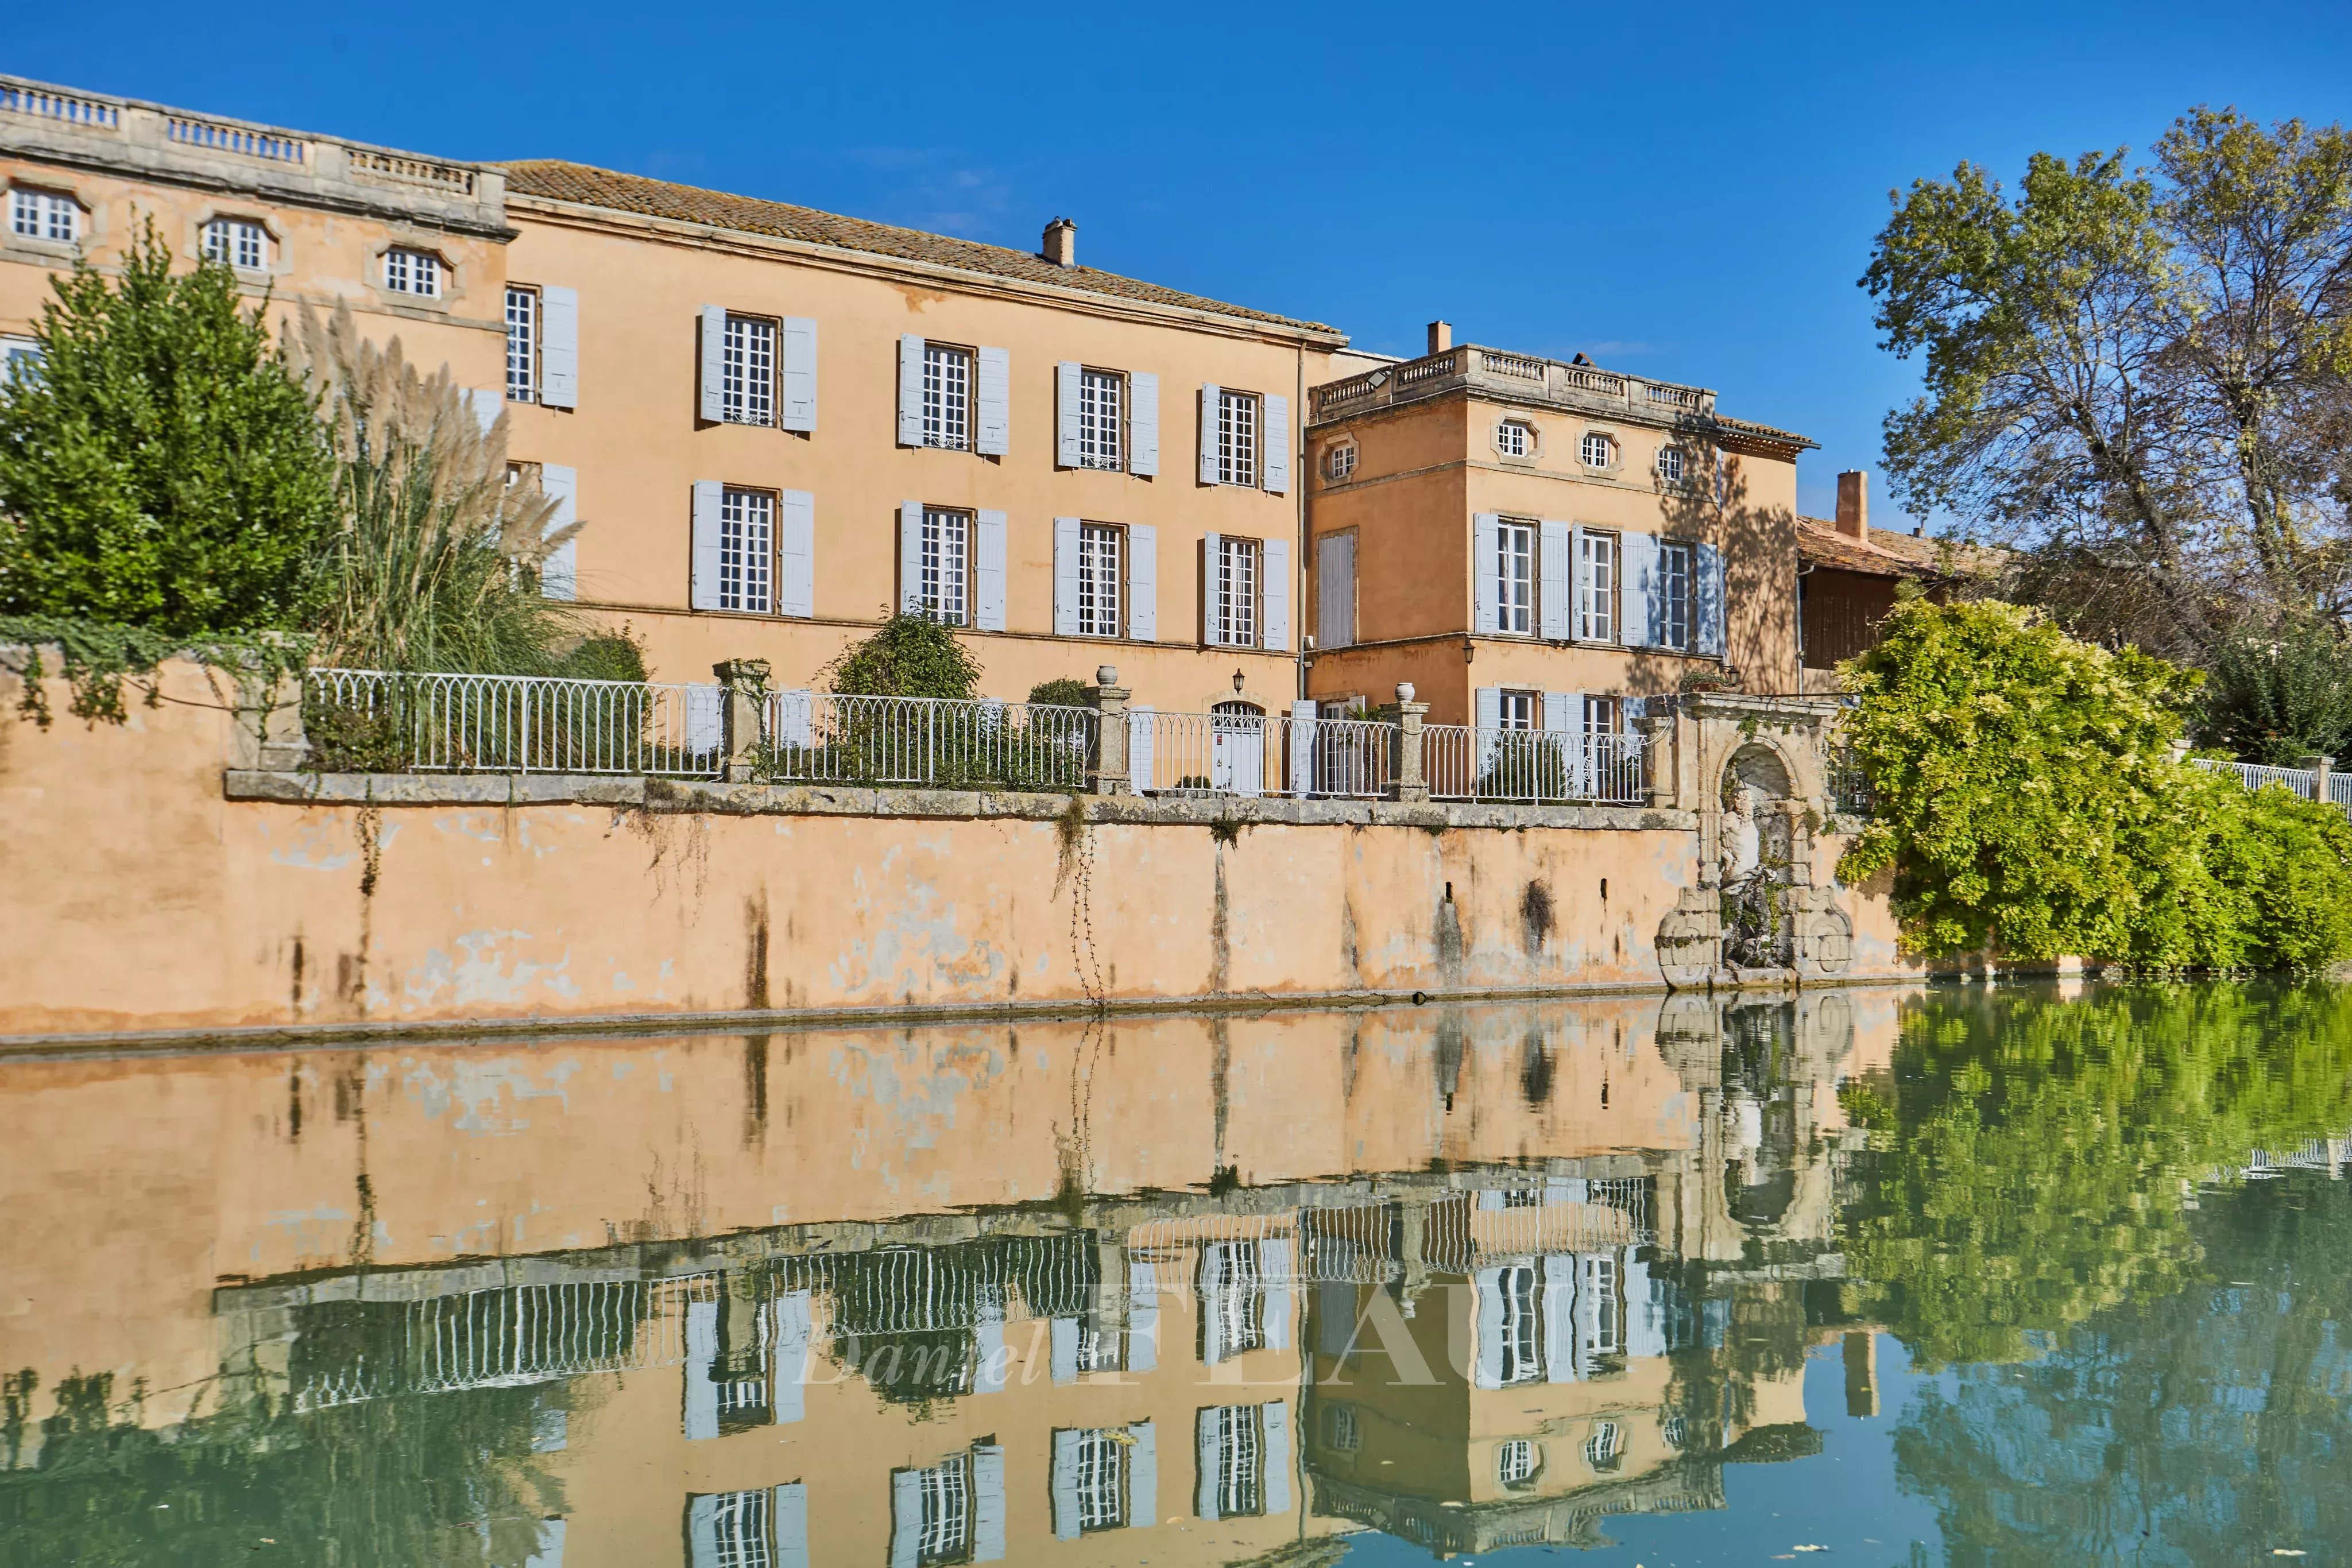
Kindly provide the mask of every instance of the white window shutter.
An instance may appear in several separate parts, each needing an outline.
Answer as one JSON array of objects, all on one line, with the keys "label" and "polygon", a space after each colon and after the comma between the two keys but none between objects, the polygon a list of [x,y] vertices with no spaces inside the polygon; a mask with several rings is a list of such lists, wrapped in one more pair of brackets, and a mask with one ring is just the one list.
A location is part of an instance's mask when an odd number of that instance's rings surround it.
[{"label": "white window shutter", "polygon": [[[774,1333],[772,1373],[772,1411],[776,1424],[793,1424],[803,1419],[813,1331],[812,1292],[803,1291],[780,1295],[773,1302],[772,1319]],[[785,744],[806,746],[810,693],[801,692],[801,727],[798,738],[792,738],[788,726],[779,726],[787,732],[778,737]]]},{"label": "white window shutter", "polygon": [[1483,777],[1491,766],[1499,742],[1496,735],[1501,724],[1501,688],[1483,687],[1475,689],[1473,715],[1476,775]]},{"label": "white window shutter", "polygon": [[974,1446],[971,1455],[974,1501],[972,1562],[1003,1561],[1006,1551],[1007,1510],[1005,1449],[1000,1445]]},{"label": "white window shutter", "polygon": [[1575,545],[1573,526],[1564,521],[1543,520],[1539,525],[1538,602],[1540,635],[1546,640],[1567,641],[1574,636],[1576,604],[1573,586]]},{"label": "white window shutter", "polygon": [[1295,593],[1295,579],[1290,561],[1290,541],[1272,538],[1264,545],[1263,646],[1273,651],[1288,651],[1292,644],[1292,603]]},{"label": "white window shutter", "polygon": [[983,1304],[982,1319],[975,1327],[976,1366],[973,1391],[977,1395],[990,1395],[1004,1392],[1009,1373],[1009,1357],[1004,1354],[1003,1329],[1001,1308]]},{"label": "white window shutter", "polygon": [[1082,366],[1076,361],[1062,361],[1056,365],[1056,465],[1065,468],[1077,468],[1081,462],[1081,425],[1080,413]]},{"label": "white window shutter", "polygon": [[1001,510],[978,510],[973,569],[974,622],[979,630],[1001,632],[1006,630],[1006,580],[1007,538],[1006,514]]},{"label": "white window shutter", "polygon": [[925,340],[920,335],[906,334],[899,340],[899,363],[897,442],[901,446],[923,445],[922,393]]},{"label": "white window shutter", "polygon": [[699,350],[699,418],[706,423],[721,423],[724,416],[722,395],[724,333],[727,311],[722,306],[708,305],[702,308]]},{"label": "white window shutter", "polygon": [[1075,517],[1058,517],[1054,519],[1054,632],[1056,636],[1076,636],[1078,632],[1079,564],[1081,520]]},{"label": "white window shutter", "polygon": [[[1295,1306],[1296,1270],[1294,1242],[1286,1237],[1258,1241],[1259,1271],[1265,1292],[1262,1305],[1265,1339],[1267,1349],[1283,1350],[1289,1347]],[[1308,717],[1312,720],[1315,704],[1306,701]]]},{"label": "white window shutter", "polygon": [[1286,494],[1289,488],[1291,466],[1291,440],[1288,398],[1279,395],[1268,395],[1264,400],[1263,453],[1264,489],[1271,494]]},{"label": "white window shutter", "polygon": [[1201,1407],[1196,1415],[1196,1516],[1203,1520],[1213,1521],[1219,1518],[1220,1420],[1221,1407]]},{"label": "white window shutter", "polygon": [[[810,1568],[806,1482],[794,1482],[772,1488],[772,1519],[773,1568]],[[560,1561],[551,1561],[546,1568],[561,1568]]]},{"label": "white window shutter", "polygon": [[922,504],[918,500],[904,500],[901,505],[899,539],[899,580],[897,608],[901,611],[919,610],[921,606],[921,568]]},{"label": "white window shutter", "polygon": [[689,1302],[687,1307],[685,1332],[684,1399],[682,1419],[682,1436],[688,1441],[712,1440],[720,1436],[719,1394],[713,1376],[719,1350],[717,1301]]},{"label": "white window shutter", "polygon": [[[1079,1448],[1083,1433],[1076,1429],[1063,1428],[1052,1432],[1049,1479],[1053,1531],[1056,1540],[1076,1540],[1081,1536],[1080,1512]],[[1074,1320],[1055,1320],[1054,1326],[1057,1331],[1064,1321],[1069,1321],[1074,1333],[1076,1326]]]},{"label": "white window shutter", "polygon": [[1209,533],[1203,536],[1201,557],[1202,642],[1203,646],[1217,646],[1222,621],[1220,559],[1222,551],[1222,539],[1220,534]]},{"label": "white window shutter", "polygon": [[1657,607],[1659,541],[1654,535],[1628,530],[1620,538],[1622,588],[1621,598],[1622,611],[1621,641],[1629,647],[1647,647],[1654,644],[1658,616]]},{"label": "white window shutter", "polygon": [[543,406],[569,410],[577,408],[579,369],[578,326],[578,295],[575,289],[548,286],[541,289],[541,402]]},{"label": "white window shutter", "polygon": [[504,410],[504,392],[497,389],[461,389],[461,400],[474,413],[480,432],[486,438],[489,435]]},{"label": "white window shutter", "polygon": [[1160,405],[1158,379],[1155,373],[1135,372],[1129,378],[1130,406],[1129,436],[1130,473],[1139,476],[1157,476],[1160,467]]},{"label": "white window shutter", "polygon": [[[1148,706],[1131,706],[1129,710],[1129,766],[1132,789],[1139,794],[1157,788],[1154,768],[1154,709]],[[1157,1322],[1157,1304],[1155,1300],[1152,1310],[1152,1327],[1156,1336]],[[1130,1370],[1147,1369],[1131,1362]],[[1156,1356],[1156,1337],[1153,1343]]]},{"label": "white window shutter", "polygon": [[778,539],[778,613],[789,616],[812,617],[815,613],[814,601],[814,496],[808,491],[786,490],[781,493]]},{"label": "white window shutter", "polygon": [[[1288,761],[1289,790],[1294,797],[1303,798],[1312,793],[1314,787],[1314,758],[1318,706],[1313,698],[1299,698],[1293,701],[1290,713]],[[1271,1306],[1269,1302],[1269,1323],[1271,1319]]]},{"label": "white window shutter", "polygon": [[1221,389],[1216,383],[1204,383],[1201,390],[1198,481],[1205,486],[1219,483],[1219,428]]},{"label": "white window shutter", "polygon": [[1326,536],[1317,542],[1317,637],[1319,649],[1333,649],[1350,645],[1355,642],[1356,536],[1353,532]]},{"label": "white window shutter", "polygon": [[[544,533],[551,534],[572,526],[576,518],[577,470],[569,466],[543,464],[541,473],[541,491],[558,505],[545,526]],[[576,570],[577,536],[557,546],[541,565],[540,577],[541,596],[551,600],[572,601],[577,599]]]},{"label": "white window shutter", "polygon": [[1291,1506],[1292,1465],[1288,1406],[1278,1399],[1261,1406],[1264,1448],[1263,1492],[1265,1513],[1270,1517],[1288,1512]]},{"label": "white window shutter", "polygon": [[922,1520],[921,1476],[919,1470],[908,1469],[893,1471],[890,1478],[892,1523],[889,1552],[889,1568],[918,1568],[920,1559]]},{"label": "white window shutter", "polygon": [[1156,642],[1157,551],[1155,526],[1133,524],[1128,530],[1127,604],[1128,637],[1143,642]]},{"label": "white window shutter", "polygon": [[1475,1336],[1475,1386],[1481,1389],[1496,1389],[1503,1385],[1503,1340],[1505,1310],[1499,1268],[1478,1269],[1474,1275]]},{"label": "white window shutter", "polygon": [[1127,1433],[1132,1442],[1129,1449],[1129,1525],[1133,1528],[1144,1528],[1159,1522],[1156,1452],[1156,1430],[1154,1422],[1145,1421],[1129,1426]]},{"label": "white window shutter", "polygon": [[1004,455],[1009,450],[1010,397],[1009,353],[1003,348],[982,347],[977,350],[976,386],[975,452],[984,455]]},{"label": "white window shutter", "polygon": [[1496,631],[1499,622],[1498,581],[1499,516],[1494,513],[1477,513],[1473,518],[1473,633],[1490,634]]},{"label": "white window shutter", "polygon": [[689,1548],[689,1568],[719,1568],[722,1561],[718,1531],[718,1511],[722,1499],[715,1493],[691,1496],[688,1500],[687,1531]]},{"label": "white window shutter", "polygon": [[1714,545],[1699,544],[1696,550],[1696,612],[1698,652],[1706,656],[1723,657],[1726,652],[1726,599],[1724,564],[1720,551]]},{"label": "white window shutter", "polygon": [[697,610],[717,610],[719,604],[721,510],[724,486],[720,481],[696,481],[692,487],[692,520],[690,562],[690,607]]},{"label": "white window shutter", "polygon": [[782,397],[778,424],[786,431],[812,433],[817,428],[818,386],[818,329],[814,319],[788,317],[782,322]]},{"label": "white window shutter", "polygon": [[1058,1386],[1075,1383],[1078,1374],[1077,1355],[1080,1323],[1076,1317],[1058,1317],[1049,1321],[1049,1364],[1051,1382]]},{"label": "white window shutter", "polygon": [[1545,731],[1552,733],[1565,733],[1580,731],[1582,724],[1582,706],[1580,694],[1546,691],[1543,695],[1542,726]]},{"label": "white window shutter", "polygon": [[1574,1294],[1574,1257],[1554,1254],[1542,1259],[1544,1349],[1547,1382],[1555,1383],[1572,1382],[1576,1376],[1573,1300]]}]

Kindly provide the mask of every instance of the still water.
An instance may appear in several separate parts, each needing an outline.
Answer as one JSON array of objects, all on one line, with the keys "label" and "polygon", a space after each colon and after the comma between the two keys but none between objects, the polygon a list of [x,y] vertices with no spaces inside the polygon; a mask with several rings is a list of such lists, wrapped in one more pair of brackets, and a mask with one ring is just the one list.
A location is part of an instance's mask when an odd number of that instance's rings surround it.
[{"label": "still water", "polygon": [[379,1046],[352,1051],[0,1063],[0,1563],[602,1565],[1262,1564],[1520,1563],[1572,1552],[1605,1563],[2343,1563],[2352,1541],[2352,991],[2312,988],[1853,992],[1736,1003],[1684,998],[908,1030]]}]

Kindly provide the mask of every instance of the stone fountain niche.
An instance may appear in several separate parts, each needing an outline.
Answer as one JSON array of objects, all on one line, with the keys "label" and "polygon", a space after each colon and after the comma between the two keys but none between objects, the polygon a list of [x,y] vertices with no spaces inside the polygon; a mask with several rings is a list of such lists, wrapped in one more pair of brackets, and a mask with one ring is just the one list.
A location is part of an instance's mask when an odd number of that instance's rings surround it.
[{"label": "stone fountain niche", "polygon": [[1659,928],[1656,944],[1664,979],[1676,989],[1801,985],[1843,974],[1853,963],[1852,921],[1840,901],[1830,854],[1816,854],[1816,840],[1830,821],[1823,748],[1838,706],[1820,700],[1709,694],[1684,697],[1676,715],[1654,722],[1652,733],[1663,793],[1700,817],[1700,856],[1696,886],[1686,889]]}]

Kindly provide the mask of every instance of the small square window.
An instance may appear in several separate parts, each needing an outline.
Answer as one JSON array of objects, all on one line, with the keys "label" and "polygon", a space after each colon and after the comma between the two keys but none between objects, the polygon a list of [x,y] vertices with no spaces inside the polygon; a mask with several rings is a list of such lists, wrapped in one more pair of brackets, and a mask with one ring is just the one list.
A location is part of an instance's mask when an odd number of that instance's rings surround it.
[{"label": "small square window", "polygon": [[1677,446],[1669,445],[1660,449],[1657,460],[1657,472],[1664,481],[1671,485],[1679,485],[1684,481],[1685,475],[1685,454]]},{"label": "small square window", "polygon": [[1503,1487],[1515,1489],[1524,1486],[1534,1478],[1538,1466],[1538,1451],[1535,1444],[1528,1438],[1513,1438],[1498,1446],[1496,1457],[1497,1480]]},{"label": "small square window", "polygon": [[1580,449],[1580,459],[1586,466],[1595,469],[1605,469],[1612,465],[1614,455],[1614,444],[1609,436],[1600,432],[1588,432],[1581,439]]},{"label": "small square window", "polygon": [[205,258],[244,271],[262,271],[268,265],[269,235],[262,225],[246,219],[213,218],[204,226],[202,250]]},{"label": "small square window", "polygon": [[432,252],[394,247],[384,255],[384,286],[387,291],[438,299],[443,292],[443,266],[439,256]]},{"label": "small square window", "polygon": [[1531,454],[1533,447],[1532,430],[1525,423],[1515,420],[1507,420],[1501,423],[1496,428],[1496,447],[1503,455],[1512,457],[1526,457]]},{"label": "small square window", "polygon": [[69,194],[19,187],[10,191],[10,217],[12,233],[19,236],[70,243],[79,237],[80,211],[78,202]]},{"label": "small square window", "polygon": [[1332,482],[1344,482],[1351,477],[1357,467],[1357,445],[1351,441],[1335,444],[1327,450],[1326,472]]}]

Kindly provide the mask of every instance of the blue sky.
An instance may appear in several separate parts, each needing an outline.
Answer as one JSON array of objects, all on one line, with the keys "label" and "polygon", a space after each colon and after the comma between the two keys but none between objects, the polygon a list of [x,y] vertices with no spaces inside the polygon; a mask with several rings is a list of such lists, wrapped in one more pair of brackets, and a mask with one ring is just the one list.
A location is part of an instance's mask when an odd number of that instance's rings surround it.
[{"label": "blue sky", "polygon": [[[1424,322],[1442,315],[1467,340],[1717,387],[1726,412],[1800,430],[1822,443],[1800,470],[1803,509],[1830,510],[1838,469],[1878,466],[1880,418],[1915,387],[1914,369],[1879,351],[1859,277],[1892,188],[1972,158],[2011,179],[2029,152],[2147,145],[2189,105],[2231,103],[2260,118],[2341,119],[2352,69],[2352,6],[2298,4],[1810,7],[1783,5],[1139,7],[1118,5],[623,7],[602,0],[509,11],[338,5],[287,13],[298,22],[123,0],[110,5],[11,7],[5,68],[20,74],[460,158],[555,155],[1033,249],[1049,216],[1075,217],[1087,262],[1244,304],[1332,321],[1370,349],[1418,353]],[[1874,521],[1896,523],[1880,483]]]}]

